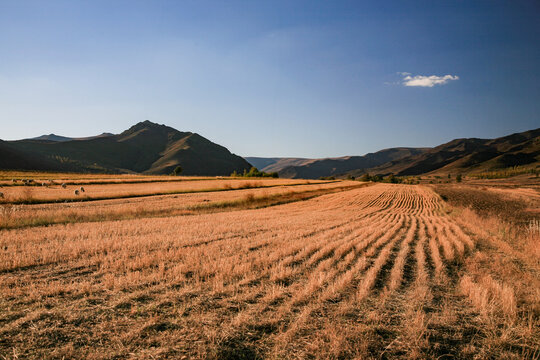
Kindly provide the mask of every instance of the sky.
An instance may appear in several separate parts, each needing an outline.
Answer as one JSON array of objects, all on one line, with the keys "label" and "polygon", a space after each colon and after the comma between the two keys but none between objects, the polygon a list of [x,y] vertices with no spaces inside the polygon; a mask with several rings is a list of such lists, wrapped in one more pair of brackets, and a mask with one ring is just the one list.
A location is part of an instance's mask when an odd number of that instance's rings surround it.
[{"label": "sky", "polygon": [[540,127],[540,1],[469,0],[387,1],[256,1],[154,1],[0,0],[0,139],[12,140],[52,133],[80,138],[106,132],[119,133],[140,121],[147,120],[200,134],[242,156],[326,157],[363,154],[397,146],[426,147],[465,137],[493,138]]}]

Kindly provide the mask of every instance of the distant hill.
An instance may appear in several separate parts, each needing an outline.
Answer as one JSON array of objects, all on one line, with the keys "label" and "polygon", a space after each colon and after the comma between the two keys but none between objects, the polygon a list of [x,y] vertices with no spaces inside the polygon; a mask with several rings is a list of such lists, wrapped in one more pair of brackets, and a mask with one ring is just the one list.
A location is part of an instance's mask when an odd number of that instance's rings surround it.
[{"label": "distant hill", "polygon": [[338,176],[356,170],[363,171],[370,168],[381,165],[390,161],[403,158],[407,156],[419,154],[429,149],[425,148],[390,148],[374,153],[370,153],[363,156],[349,156],[333,158],[312,159],[294,158],[254,158],[250,157],[246,158],[251,164],[267,164],[262,170],[266,172],[278,172],[280,177],[291,178],[309,178],[313,179],[325,176]]},{"label": "distant hill", "polygon": [[[456,139],[431,149],[421,154],[414,155],[395,160],[368,170],[372,173],[385,175],[391,173],[398,175],[417,175],[429,173],[448,173],[453,172],[466,173],[495,170],[514,166],[540,164],[540,128],[495,139],[480,139],[476,138]],[[358,174],[361,172],[351,172],[351,174]]]},{"label": "distant hill", "polygon": [[97,138],[104,137],[112,136],[115,134],[109,133],[103,133],[101,134],[96,136],[77,138],[68,137],[60,136],[55,134],[43,135],[34,138],[26,139],[24,140],[39,140],[48,141],[59,142],[77,140],[89,140]]},{"label": "distant hill", "polygon": [[416,175],[431,173],[468,173],[495,170],[522,165],[540,166],[540,128],[493,139],[481,139],[475,138],[457,139],[433,148],[391,148],[360,156],[350,156],[334,158],[311,159],[299,158],[272,158],[246,157],[248,161],[263,171],[268,172],[278,172],[280,177],[293,178],[317,178],[325,176],[345,177],[350,176],[360,176],[367,172],[373,175],[387,175],[392,173],[399,176]]},{"label": "distant hill", "polygon": [[278,158],[280,157],[273,158],[251,157],[244,157],[248,162],[260,170],[267,172],[278,172],[287,167],[292,166],[298,166],[305,165],[313,161],[316,161],[316,159],[299,158]]},{"label": "distant hill", "polygon": [[242,158],[231,153],[224,147],[214,143],[195,133],[179,131],[168,126],[156,124],[147,120],[139,123],[118,135],[105,133],[97,136],[86,138],[68,138],[52,134],[33,139],[13,141],[0,141],[0,169],[97,172],[168,174],[177,166],[182,166],[184,175],[228,175],[234,171],[240,172],[252,166]]},{"label": "distant hill", "polygon": [[70,141],[75,139],[73,138],[61,136],[54,134],[50,133],[52,134],[46,135],[42,135],[38,137],[27,139],[28,140],[34,140],[51,141],[55,142]]}]

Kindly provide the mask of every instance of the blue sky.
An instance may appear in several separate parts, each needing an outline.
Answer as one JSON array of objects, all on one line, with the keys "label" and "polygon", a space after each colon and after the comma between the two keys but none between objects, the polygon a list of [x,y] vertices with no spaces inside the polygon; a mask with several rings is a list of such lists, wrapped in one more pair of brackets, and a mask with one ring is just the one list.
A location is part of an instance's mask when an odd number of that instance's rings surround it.
[{"label": "blue sky", "polygon": [[196,132],[242,156],[289,156],[320,157],[364,154],[393,146],[434,146],[458,137],[495,137],[540,127],[540,3],[536,1],[263,1],[46,1],[0,0],[0,138],[10,140],[52,133],[68,136],[89,136],[104,132],[118,133],[137,122],[147,119],[182,130]]}]

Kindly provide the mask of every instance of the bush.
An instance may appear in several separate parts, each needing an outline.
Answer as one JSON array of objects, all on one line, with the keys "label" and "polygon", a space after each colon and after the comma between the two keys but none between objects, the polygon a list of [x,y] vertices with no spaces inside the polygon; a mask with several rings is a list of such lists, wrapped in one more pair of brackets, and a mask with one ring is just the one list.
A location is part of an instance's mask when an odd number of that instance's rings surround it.
[{"label": "bush", "polygon": [[248,172],[245,168],[242,175],[238,174],[235,170],[230,176],[233,177],[267,177],[278,178],[279,176],[277,172],[273,172],[269,173],[259,171],[256,167],[251,167],[250,171]]},{"label": "bush", "polygon": [[359,180],[364,182],[371,181],[371,176],[368,174],[370,173],[366,173],[362,175]]},{"label": "bush", "polygon": [[376,175],[372,176],[368,173],[364,173],[359,179],[361,181],[368,182],[366,181],[377,182],[382,182],[383,180],[383,179],[380,175]]},{"label": "bush", "polygon": [[401,183],[402,181],[401,179],[397,177],[393,174],[390,174],[385,180],[385,182],[392,183]]}]

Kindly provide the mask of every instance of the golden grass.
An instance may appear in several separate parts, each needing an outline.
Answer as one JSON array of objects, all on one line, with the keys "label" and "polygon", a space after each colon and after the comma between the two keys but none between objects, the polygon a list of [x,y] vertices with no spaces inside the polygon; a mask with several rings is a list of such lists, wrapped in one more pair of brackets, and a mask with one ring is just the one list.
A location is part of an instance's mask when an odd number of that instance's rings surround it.
[{"label": "golden grass", "polygon": [[143,181],[174,181],[181,180],[221,178],[222,177],[186,176],[154,175],[132,174],[123,174],[81,173],[70,173],[54,172],[32,171],[0,170],[0,183],[12,183],[12,180],[18,180],[19,184],[24,179],[32,179],[37,182],[41,181],[52,180],[56,182],[64,181],[67,182],[83,181],[94,182],[120,182]]},{"label": "golden grass", "polygon": [[268,187],[288,185],[302,185],[310,183],[323,183],[325,182],[288,179],[265,179],[244,181],[232,179],[221,180],[211,180],[187,181],[172,181],[143,183],[139,182],[133,183],[120,182],[101,184],[102,183],[84,185],[84,192],[80,190],[82,186],[68,183],[64,187],[59,182],[52,186],[12,186],[3,188],[4,198],[2,202],[16,204],[29,204],[71,201],[90,201],[160,195],[189,193],[196,192],[211,192],[250,188]]},{"label": "golden grass", "polygon": [[[120,358],[188,358],[221,359],[293,358],[338,359],[361,358],[538,358],[540,300],[538,263],[520,235],[537,236],[535,231],[506,228],[501,232],[502,221],[482,218],[466,209],[449,208],[431,189],[418,186],[380,184],[344,191],[334,184],[294,186],[299,196],[315,187],[336,192],[277,206],[274,202],[265,208],[201,213],[191,216],[142,217],[120,220],[0,230],[0,354],[6,359],[79,358],[91,359]],[[224,201],[253,204],[265,197],[290,195],[291,188],[233,190],[229,192],[148,198],[117,200],[80,204],[76,211],[103,211],[141,205],[166,211],[176,203],[209,209]],[[52,212],[59,204],[25,206]]]},{"label": "golden grass", "polygon": [[12,204],[8,203],[0,204],[0,228],[17,228],[33,226],[41,226],[54,224],[114,220],[148,217],[159,217],[175,215],[190,215],[206,212],[214,212],[234,209],[251,208],[257,208],[300,200],[323,194],[368,185],[355,182],[334,182],[321,184],[278,186],[240,189],[235,191],[225,191],[190,193],[171,195],[114,199],[83,202],[38,204]]}]

